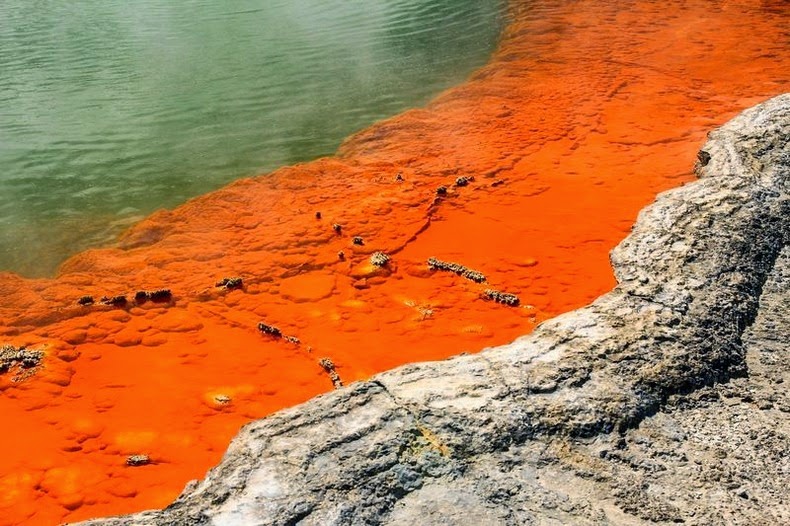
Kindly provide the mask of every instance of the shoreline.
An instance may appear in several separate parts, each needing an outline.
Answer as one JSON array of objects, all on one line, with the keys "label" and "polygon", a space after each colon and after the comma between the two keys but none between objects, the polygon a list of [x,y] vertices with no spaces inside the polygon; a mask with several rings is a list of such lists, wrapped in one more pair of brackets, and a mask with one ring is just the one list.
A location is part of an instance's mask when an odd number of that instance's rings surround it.
[{"label": "shoreline", "polygon": [[662,193],[640,213],[632,233],[613,250],[612,263],[619,284],[588,306],[545,322],[531,335],[475,355],[403,366],[244,426],[231,443],[222,461],[202,480],[193,482],[166,509],[86,522],[83,526],[130,526],[134,524],[406,524],[498,524],[779,523],[790,514],[782,478],[790,425],[783,425],[790,403],[782,384],[789,373],[780,335],[790,322],[781,318],[790,293],[790,204],[788,200],[790,104],[790,92],[745,111],[709,136],[696,167],[700,180]]},{"label": "shoreline", "polygon": [[[280,167],[333,155],[344,138],[376,121],[429,102],[437,93],[460,83],[487,61],[500,37],[506,0],[404,0],[393,6],[385,1],[361,10],[371,2],[318,2],[322,7],[275,0],[250,12],[205,2],[186,12],[160,0],[143,0],[131,19],[117,0],[107,10],[92,10],[72,20],[68,9],[25,8],[22,0],[8,0],[1,9],[18,31],[3,30],[4,50],[0,64],[6,66],[0,84],[0,104],[3,108],[0,189],[0,268],[27,277],[52,277],[65,259],[87,249],[111,246],[123,231],[160,208],[171,209],[238,179],[272,171]],[[72,36],[103,26],[118,27],[117,36],[99,32],[81,46]],[[85,68],[115,71],[85,84],[78,72]],[[35,23],[52,15],[74,30],[62,35],[53,25]],[[60,60],[45,60],[34,69],[24,68],[27,56],[55,57]],[[168,47],[156,53],[150,46],[167,35]],[[48,77],[56,81],[50,89],[34,87]],[[117,48],[119,52],[105,56],[104,49]]]},{"label": "shoreline", "polygon": [[[638,211],[660,191],[692,179],[689,169],[707,129],[786,83],[787,61],[767,53],[782,25],[770,16],[742,21],[754,6],[744,1],[728,12],[714,12],[703,2],[696,2],[672,19],[658,6],[636,4],[631,12],[604,5],[575,10],[539,1],[527,9],[514,2],[511,21],[491,62],[464,84],[445,92],[430,104],[376,124],[345,141],[338,155],[237,182],[173,210],[156,213],[125,233],[118,248],[87,251],[68,260],[55,280],[27,280],[1,273],[0,343],[45,348],[48,355],[36,375],[16,385],[0,375],[0,408],[17,422],[18,435],[39,440],[6,437],[3,449],[19,455],[5,460],[0,479],[17,496],[6,504],[10,521],[57,522],[163,505],[216,461],[240,425],[332,389],[332,382],[318,362],[329,357],[345,384],[404,363],[438,359],[505,343],[531,331],[540,321],[585,305],[614,286],[607,252],[627,234]],[[428,257],[457,262],[488,276],[486,286],[426,267]],[[480,298],[488,286],[520,295],[521,305],[514,309]],[[172,289],[170,302],[137,304],[132,299],[138,290]],[[128,297],[126,307],[77,305],[83,295]],[[256,326],[263,321],[301,340],[299,345],[261,335]],[[688,41],[682,57],[665,42],[682,27]],[[244,290],[227,290],[213,286],[224,277],[242,276]],[[137,453],[151,456],[153,464],[129,469],[124,459]],[[367,263],[376,250],[392,255],[386,270]],[[467,186],[454,186],[458,177],[475,177]],[[447,186],[447,196],[436,195],[438,186]]]}]

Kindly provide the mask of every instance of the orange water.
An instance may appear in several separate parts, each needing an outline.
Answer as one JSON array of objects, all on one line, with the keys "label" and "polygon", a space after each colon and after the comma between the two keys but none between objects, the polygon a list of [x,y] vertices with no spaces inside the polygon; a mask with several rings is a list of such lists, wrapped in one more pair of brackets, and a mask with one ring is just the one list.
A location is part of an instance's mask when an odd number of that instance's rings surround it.
[{"label": "orange water", "polygon": [[[789,89],[788,9],[785,1],[534,1],[512,1],[510,23],[492,60],[466,83],[441,95],[430,106],[386,120],[349,139],[336,156],[243,180],[170,211],[155,214],[124,234],[117,248],[87,251],[67,261],[55,279],[31,280],[0,274],[0,342],[46,349],[48,356],[36,376],[14,383],[14,371],[0,376],[0,407],[4,428],[0,438],[0,524],[48,524],[164,506],[219,459],[234,433],[244,423],[333,388],[318,359],[329,357],[346,384],[409,361],[438,359],[507,342],[549,317],[582,306],[614,285],[607,252],[626,235],[637,214],[660,191],[692,180],[691,168],[706,133],[748,106]],[[173,289],[174,301],[121,308],[77,306],[78,297],[127,294],[165,287]],[[489,283],[479,285],[452,274],[429,271],[425,260],[432,255],[485,273]],[[489,287],[520,295],[521,306],[513,308],[481,299],[482,290]],[[255,325],[262,320],[301,340],[299,345],[260,334]],[[214,283],[225,276],[243,276],[246,290],[224,291]],[[378,249],[393,256],[388,270],[371,266],[367,256]],[[133,468],[124,464],[129,454],[149,454],[152,464]],[[460,175],[476,178],[467,187],[452,186]],[[448,186],[448,196],[436,198],[439,185]],[[363,236],[364,246],[353,245],[352,236]]]}]

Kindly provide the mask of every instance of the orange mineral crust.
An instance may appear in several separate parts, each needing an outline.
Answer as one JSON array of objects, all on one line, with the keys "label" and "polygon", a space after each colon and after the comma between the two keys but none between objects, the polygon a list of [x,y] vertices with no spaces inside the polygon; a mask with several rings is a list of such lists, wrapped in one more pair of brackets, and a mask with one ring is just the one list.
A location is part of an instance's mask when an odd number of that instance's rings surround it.
[{"label": "orange mineral crust", "polygon": [[[462,85],[439,96],[429,106],[383,121],[349,139],[335,156],[241,181],[172,210],[156,213],[124,234],[116,247],[84,252],[65,262],[56,278],[31,280],[0,274],[0,343],[46,351],[41,367],[25,370],[16,364],[0,375],[0,524],[43,525],[164,506],[217,461],[240,425],[332,389],[334,373],[346,384],[407,362],[439,359],[504,343],[531,331],[539,321],[583,305],[614,286],[607,253],[625,236],[636,215],[660,191],[686,182],[706,133],[750,105],[788,89],[790,16],[783,0],[587,1],[512,1],[509,24],[490,63]],[[464,274],[428,267],[431,256],[484,274]],[[516,307],[484,298],[486,288],[519,295]],[[230,277],[242,277],[242,283],[217,284]],[[82,296],[93,296],[94,304],[79,305]],[[162,288],[173,294],[140,295]],[[126,297],[102,304],[100,297]]]}]

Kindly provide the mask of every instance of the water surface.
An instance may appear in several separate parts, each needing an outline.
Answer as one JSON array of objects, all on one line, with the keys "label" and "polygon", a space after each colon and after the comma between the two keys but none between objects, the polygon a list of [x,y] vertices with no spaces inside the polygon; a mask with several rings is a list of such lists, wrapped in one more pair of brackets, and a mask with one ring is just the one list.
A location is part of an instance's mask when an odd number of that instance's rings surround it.
[{"label": "water surface", "polygon": [[0,6],[0,268],[33,276],[51,273],[65,257],[87,247],[111,242],[121,229],[159,207],[170,207],[243,176],[333,153],[344,137],[381,118],[425,102],[441,90],[460,81],[486,61],[496,42],[502,22],[503,0],[236,0],[228,3],[209,0],[4,0]]}]

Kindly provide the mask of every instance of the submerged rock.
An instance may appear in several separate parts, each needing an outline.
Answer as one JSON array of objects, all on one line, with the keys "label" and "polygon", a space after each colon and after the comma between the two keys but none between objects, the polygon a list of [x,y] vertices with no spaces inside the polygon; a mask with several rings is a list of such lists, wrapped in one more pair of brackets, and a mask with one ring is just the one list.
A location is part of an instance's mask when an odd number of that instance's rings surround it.
[{"label": "submerged rock", "polygon": [[790,524],[786,490],[790,437],[790,402],[785,386],[790,379],[788,293],[790,286],[790,187],[790,94],[750,109],[712,134],[704,149],[711,158],[697,169],[701,180],[662,194],[640,214],[631,234],[610,255],[619,285],[587,307],[552,319],[511,344],[441,362],[407,365],[244,426],[221,462],[166,509],[84,523],[94,525],[171,524],[572,524],[581,525],[665,523],[710,524]]}]

